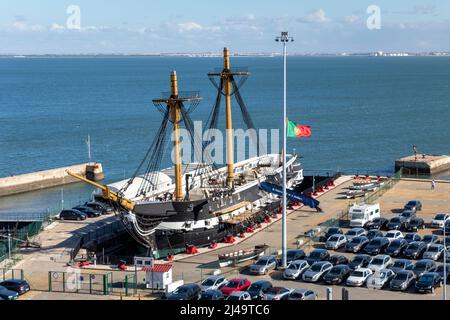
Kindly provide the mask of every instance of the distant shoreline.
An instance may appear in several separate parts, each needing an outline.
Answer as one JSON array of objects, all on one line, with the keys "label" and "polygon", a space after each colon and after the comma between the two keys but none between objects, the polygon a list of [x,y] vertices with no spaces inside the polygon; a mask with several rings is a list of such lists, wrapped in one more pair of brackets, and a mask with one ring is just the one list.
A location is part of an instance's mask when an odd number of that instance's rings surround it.
[{"label": "distant shoreline", "polygon": [[[221,54],[217,53],[159,53],[157,54],[23,54],[0,54],[0,58],[13,58],[17,59],[36,58],[122,58],[126,57],[133,58],[163,57],[174,58],[222,58]],[[335,53],[337,54],[329,53],[305,54],[294,53],[288,54],[293,57],[450,57],[450,52],[411,53],[399,53],[394,52],[390,53]],[[261,58],[276,57],[281,57],[281,53],[238,53],[230,55],[236,58],[243,57]]]}]

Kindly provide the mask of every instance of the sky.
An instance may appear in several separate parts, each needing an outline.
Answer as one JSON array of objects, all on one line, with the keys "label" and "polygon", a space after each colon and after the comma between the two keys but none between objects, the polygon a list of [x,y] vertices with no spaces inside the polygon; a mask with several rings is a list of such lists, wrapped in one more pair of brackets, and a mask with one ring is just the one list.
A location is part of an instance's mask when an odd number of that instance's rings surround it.
[{"label": "sky", "polygon": [[[41,0],[37,1],[21,0],[0,0],[0,54],[117,54],[121,53],[130,54],[205,52],[219,52],[225,45],[237,52],[271,52],[278,51],[274,38],[280,31],[288,30],[295,40],[290,46],[290,53],[323,53],[391,51],[425,52],[432,51],[450,51],[450,0],[347,0],[343,1],[329,0],[232,0],[225,1],[187,0]],[[379,8],[379,16],[373,11],[367,12],[370,5]],[[375,23],[368,28],[367,19]],[[75,13],[79,7],[79,19]]]}]

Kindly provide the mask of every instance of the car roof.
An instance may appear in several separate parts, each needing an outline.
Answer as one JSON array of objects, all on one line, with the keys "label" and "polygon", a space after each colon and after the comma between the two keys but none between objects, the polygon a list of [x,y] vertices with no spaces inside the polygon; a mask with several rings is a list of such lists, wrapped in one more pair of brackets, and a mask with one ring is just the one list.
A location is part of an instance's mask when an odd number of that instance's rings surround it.
[{"label": "car roof", "polygon": [[220,275],[213,275],[206,278],[207,279],[213,279],[215,280],[220,279],[225,277],[221,275]]},{"label": "car roof", "polygon": [[312,264],[315,265],[319,265],[332,264],[330,262],[326,261],[319,261]]},{"label": "car roof", "polygon": [[302,259],[298,259],[298,260],[291,261],[291,263],[299,264],[302,263],[309,263],[307,261]]},{"label": "car roof", "polygon": [[3,283],[7,282],[9,283],[13,282],[11,283],[17,283],[19,284],[27,282],[25,280],[17,279],[7,279],[2,282],[0,282],[0,286]]},{"label": "car roof", "polygon": [[297,288],[293,290],[292,293],[306,293],[308,291],[312,291],[311,289],[301,288]]},{"label": "car roof", "polygon": [[229,281],[231,282],[239,282],[243,280],[248,280],[245,278],[234,278]]},{"label": "car roof", "polygon": [[199,287],[199,285],[195,283],[188,283],[186,284],[185,284],[179,287]]},{"label": "car roof", "polygon": [[272,284],[270,281],[266,280],[258,280],[252,283],[253,284],[263,284],[267,283]]},{"label": "car roof", "polygon": [[364,271],[362,272],[367,271],[371,271],[371,269],[367,268],[363,268],[361,267],[354,270],[355,271]]},{"label": "car roof", "polygon": [[245,291],[235,291],[233,292],[229,295],[237,296],[248,295],[249,293]]}]

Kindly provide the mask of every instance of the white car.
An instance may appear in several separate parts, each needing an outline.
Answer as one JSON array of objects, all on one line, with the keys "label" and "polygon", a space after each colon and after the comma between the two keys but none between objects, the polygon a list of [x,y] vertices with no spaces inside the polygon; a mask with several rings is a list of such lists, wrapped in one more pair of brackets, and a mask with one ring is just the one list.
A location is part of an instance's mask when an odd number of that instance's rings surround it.
[{"label": "white car", "polygon": [[351,286],[359,287],[364,285],[366,282],[368,278],[373,272],[368,268],[359,268],[355,270],[354,270],[347,279],[346,281],[346,285]]},{"label": "white car", "polygon": [[202,291],[213,290],[219,290],[228,283],[228,280],[223,276],[217,275],[219,276],[211,276],[207,278],[202,282],[200,286]]},{"label": "white car", "polygon": [[288,267],[284,270],[283,274],[283,278],[285,279],[292,280],[298,279],[302,274],[305,270],[307,270],[310,266],[307,261],[303,260],[295,260],[290,263]]},{"label": "white car", "polygon": [[234,291],[236,292],[232,292],[225,300],[243,301],[244,300],[251,300],[251,297],[249,293],[245,291]]},{"label": "white car", "polygon": [[326,249],[336,250],[342,247],[347,243],[347,239],[345,235],[336,234],[329,237],[325,244]]},{"label": "white car", "polygon": [[367,267],[368,268],[374,272],[389,268],[393,263],[393,262],[392,258],[388,255],[387,255],[379,254],[381,255],[377,255],[371,259]]},{"label": "white car", "polygon": [[367,280],[367,288],[376,289],[381,289],[389,284],[392,279],[395,275],[395,272],[390,269],[382,269],[378,271],[377,271],[370,276]]},{"label": "white car", "polygon": [[444,245],[438,244],[430,244],[426,250],[423,254],[422,259],[430,259],[436,261],[438,261],[443,256],[444,252]]},{"label": "white car", "polygon": [[347,231],[345,235],[348,241],[355,237],[364,236],[366,233],[365,229],[356,227],[357,228],[353,228]]},{"label": "white car", "polygon": [[450,214],[444,213],[438,213],[434,218],[431,223],[431,226],[435,228],[443,228],[446,222],[450,220]]},{"label": "white car", "polygon": [[384,237],[387,238],[391,243],[394,240],[400,239],[404,238],[404,236],[401,231],[396,230],[392,230],[392,231],[387,232]]}]

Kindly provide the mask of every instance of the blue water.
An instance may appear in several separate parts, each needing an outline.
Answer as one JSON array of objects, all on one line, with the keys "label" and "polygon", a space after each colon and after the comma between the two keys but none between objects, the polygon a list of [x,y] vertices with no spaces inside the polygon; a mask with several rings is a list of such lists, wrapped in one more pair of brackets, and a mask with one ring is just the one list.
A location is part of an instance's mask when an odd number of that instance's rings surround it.
[{"label": "blue water", "polygon": [[[150,101],[169,89],[169,71],[177,69],[180,90],[198,90],[205,99],[192,114],[193,119],[206,119],[213,104],[215,91],[205,74],[222,64],[221,58],[123,57],[118,58],[60,58],[0,59],[0,176],[7,176],[84,162],[88,161],[85,140],[90,133],[93,159],[102,163],[108,182],[130,176],[147,150],[161,121],[161,116]],[[303,165],[307,172],[345,171],[350,172],[392,172],[395,158],[412,153],[412,144],[418,145],[419,152],[441,154],[448,154],[450,150],[450,131],[447,126],[450,119],[450,57],[290,57],[288,61],[288,116],[291,120],[312,126],[313,137],[300,140],[289,138],[288,147],[303,155]],[[247,66],[252,73],[241,91],[256,126],[260,128],[279,128],[282,123],[282,58],[232,58],[233,66]],[[84,198],[91,190],[81,185],[65,186],[64,198],[60,188],[0,199],[0,211],[37,211],[60,206],[62,197],[66,205]],[[236,112],[234,119],[235,127],[243,127],[243,123]]]}]

